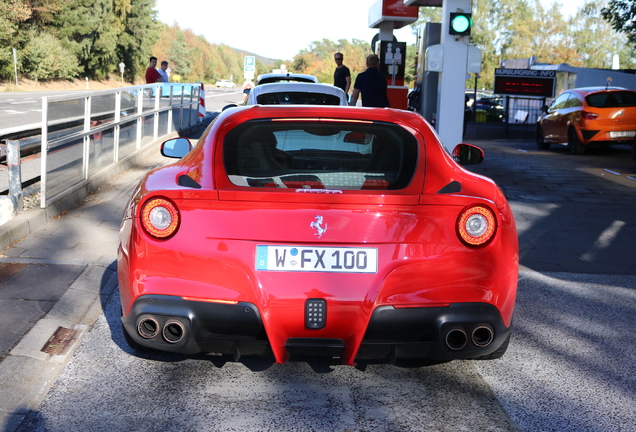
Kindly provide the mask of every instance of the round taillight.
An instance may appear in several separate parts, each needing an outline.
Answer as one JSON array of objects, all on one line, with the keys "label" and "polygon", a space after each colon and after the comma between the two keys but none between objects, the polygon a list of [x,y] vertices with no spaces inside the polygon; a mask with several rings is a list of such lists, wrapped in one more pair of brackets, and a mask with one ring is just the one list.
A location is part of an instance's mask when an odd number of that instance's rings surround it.
[{"label": "round taillight", "polygon": [[141,225],[150,236],[160,239],[165,239],[171,236],[177,231],[179,224],[179,214],[175,205],[169,200],[162,198],[154,198],[144,204],[141,215]]},{"label": "round taillight", "polygon": [[480,246],[486,244],[494,235],[496,227],[496,220],[492,211],[486,207],[482,206],[472,206],[463,210],[458,219],[458,234],[460,239],[466,244],[470,246]]}]

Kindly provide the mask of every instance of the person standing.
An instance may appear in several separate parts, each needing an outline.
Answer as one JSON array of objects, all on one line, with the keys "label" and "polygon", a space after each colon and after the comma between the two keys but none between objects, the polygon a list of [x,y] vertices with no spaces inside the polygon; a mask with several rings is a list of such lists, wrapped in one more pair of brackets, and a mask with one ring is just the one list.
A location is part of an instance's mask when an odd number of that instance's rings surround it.
[{"label": "person standing", "polygon": [[366,57],[367,70],[361,73],[357,76],[351,96],[350,105],[355,106],[361,92],[362,96],[362,106],[367,107],[390,107],[387,94],[387,82],[385,76],[380,72],[379,67],[380,62],[379,58],[376,54],[372,54]]},{"label": "person standing", "polygon": [[164,60],[161,63],[160,69],[158,71],[162,78],[162,82],[164,83],[168,83],[169,81],[168,68],[168,62]]},{"label": "person standing", "polygon": [[343,64],[343,54],[339,52],[334,54],[334,59],[337,66],[334,72],[334,86],[341,88],[344,92],[348,95],[351,83],[351,77],[349,68]]},{"label": "person standing", "polygon": [[160,73],[156,70],[157,58],[151,55],[150,59],[148,68],[147,68],[145,76],[147,84],[157,83],[158,82],[162,82],[162,77]]}]

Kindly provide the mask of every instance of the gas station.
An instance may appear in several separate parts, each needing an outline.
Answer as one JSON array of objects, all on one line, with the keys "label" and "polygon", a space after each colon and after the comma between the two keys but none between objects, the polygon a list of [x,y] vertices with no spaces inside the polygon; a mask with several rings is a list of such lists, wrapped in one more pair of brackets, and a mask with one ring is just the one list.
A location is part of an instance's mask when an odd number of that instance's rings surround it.
[{"label": "gas station", "polygon": [[417,78],[422,82],[422,97],[419,112],[434,125],[444,145],[451,148],[462,141],[462,128],[465,104],[465,84],[468,73],[479,73],[481,69],[481,51],[470,44],[470,32],[472,24],[472,0],[378,0],[369,10],[369,28],[379,28],[379,38],[374,49],[381,59],[381,70],[387,78],[389,100],[393,108],[406,109],[408,88],[404,86],[404,64],[403,60],[406,49],[406,43],[394,41],[393,30],[398,29],[417,21],[419,7],[442,7],[442,23],[426,23],[423,29]]}]

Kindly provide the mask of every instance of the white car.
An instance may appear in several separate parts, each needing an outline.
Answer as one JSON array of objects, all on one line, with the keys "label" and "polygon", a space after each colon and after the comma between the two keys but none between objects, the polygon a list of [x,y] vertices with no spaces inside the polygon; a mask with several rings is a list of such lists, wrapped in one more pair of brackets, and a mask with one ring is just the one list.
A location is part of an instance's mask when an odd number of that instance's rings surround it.
[{"label": "white car", "polygon": [[230,80],[217,80],[215,86],[221,88],[233,88],[237,85],[235,83]]},{"label": "white car", "polygon": [[244,105],[253,105],[257,104],[264,105],[288,105],[292,104],[309,105],[335,105],[348,106],[348,99],[346,93],[340,88],[329,84],[317,83],[295,82],[282,82],[259,85],[250,90]]},{"label": "white car", "polygon": [[268,74],[259,75],[256,85],[260,85],[269,83],[282,82],[294,82],[317,83],[318,79],[312,75],[292,73],[270,73]]}]

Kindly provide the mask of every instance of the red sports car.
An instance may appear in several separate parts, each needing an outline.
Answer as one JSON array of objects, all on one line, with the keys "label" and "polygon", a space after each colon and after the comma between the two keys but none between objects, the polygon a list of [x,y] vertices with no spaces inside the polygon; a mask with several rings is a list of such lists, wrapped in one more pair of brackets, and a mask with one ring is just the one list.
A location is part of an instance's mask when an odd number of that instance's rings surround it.
[{"label": "red sports car", "polygon": [[363,359],[386,362],[409,358],[437,362],[459,359],[485,359],[502,357],[509,343],[518,276],[518,242],[513,214],[503,194],[490,179],[468,172],[457,164],[481,163],[484,153],[476,147],[461,143],[449,155],[428,123],[418,114],[401,110],[328,106],[253,106],[224,111],[206,130],[194,149],[185,137],[164,142],[162,155],[179,158],[175,163],[149,172],[134,192],[122,221],[118,265],[124,334],[133,349],[154,349],[188,354],[207,352],[226,354],[272,356],[278,364],[296,356],[331,356],[350,366]]}]

